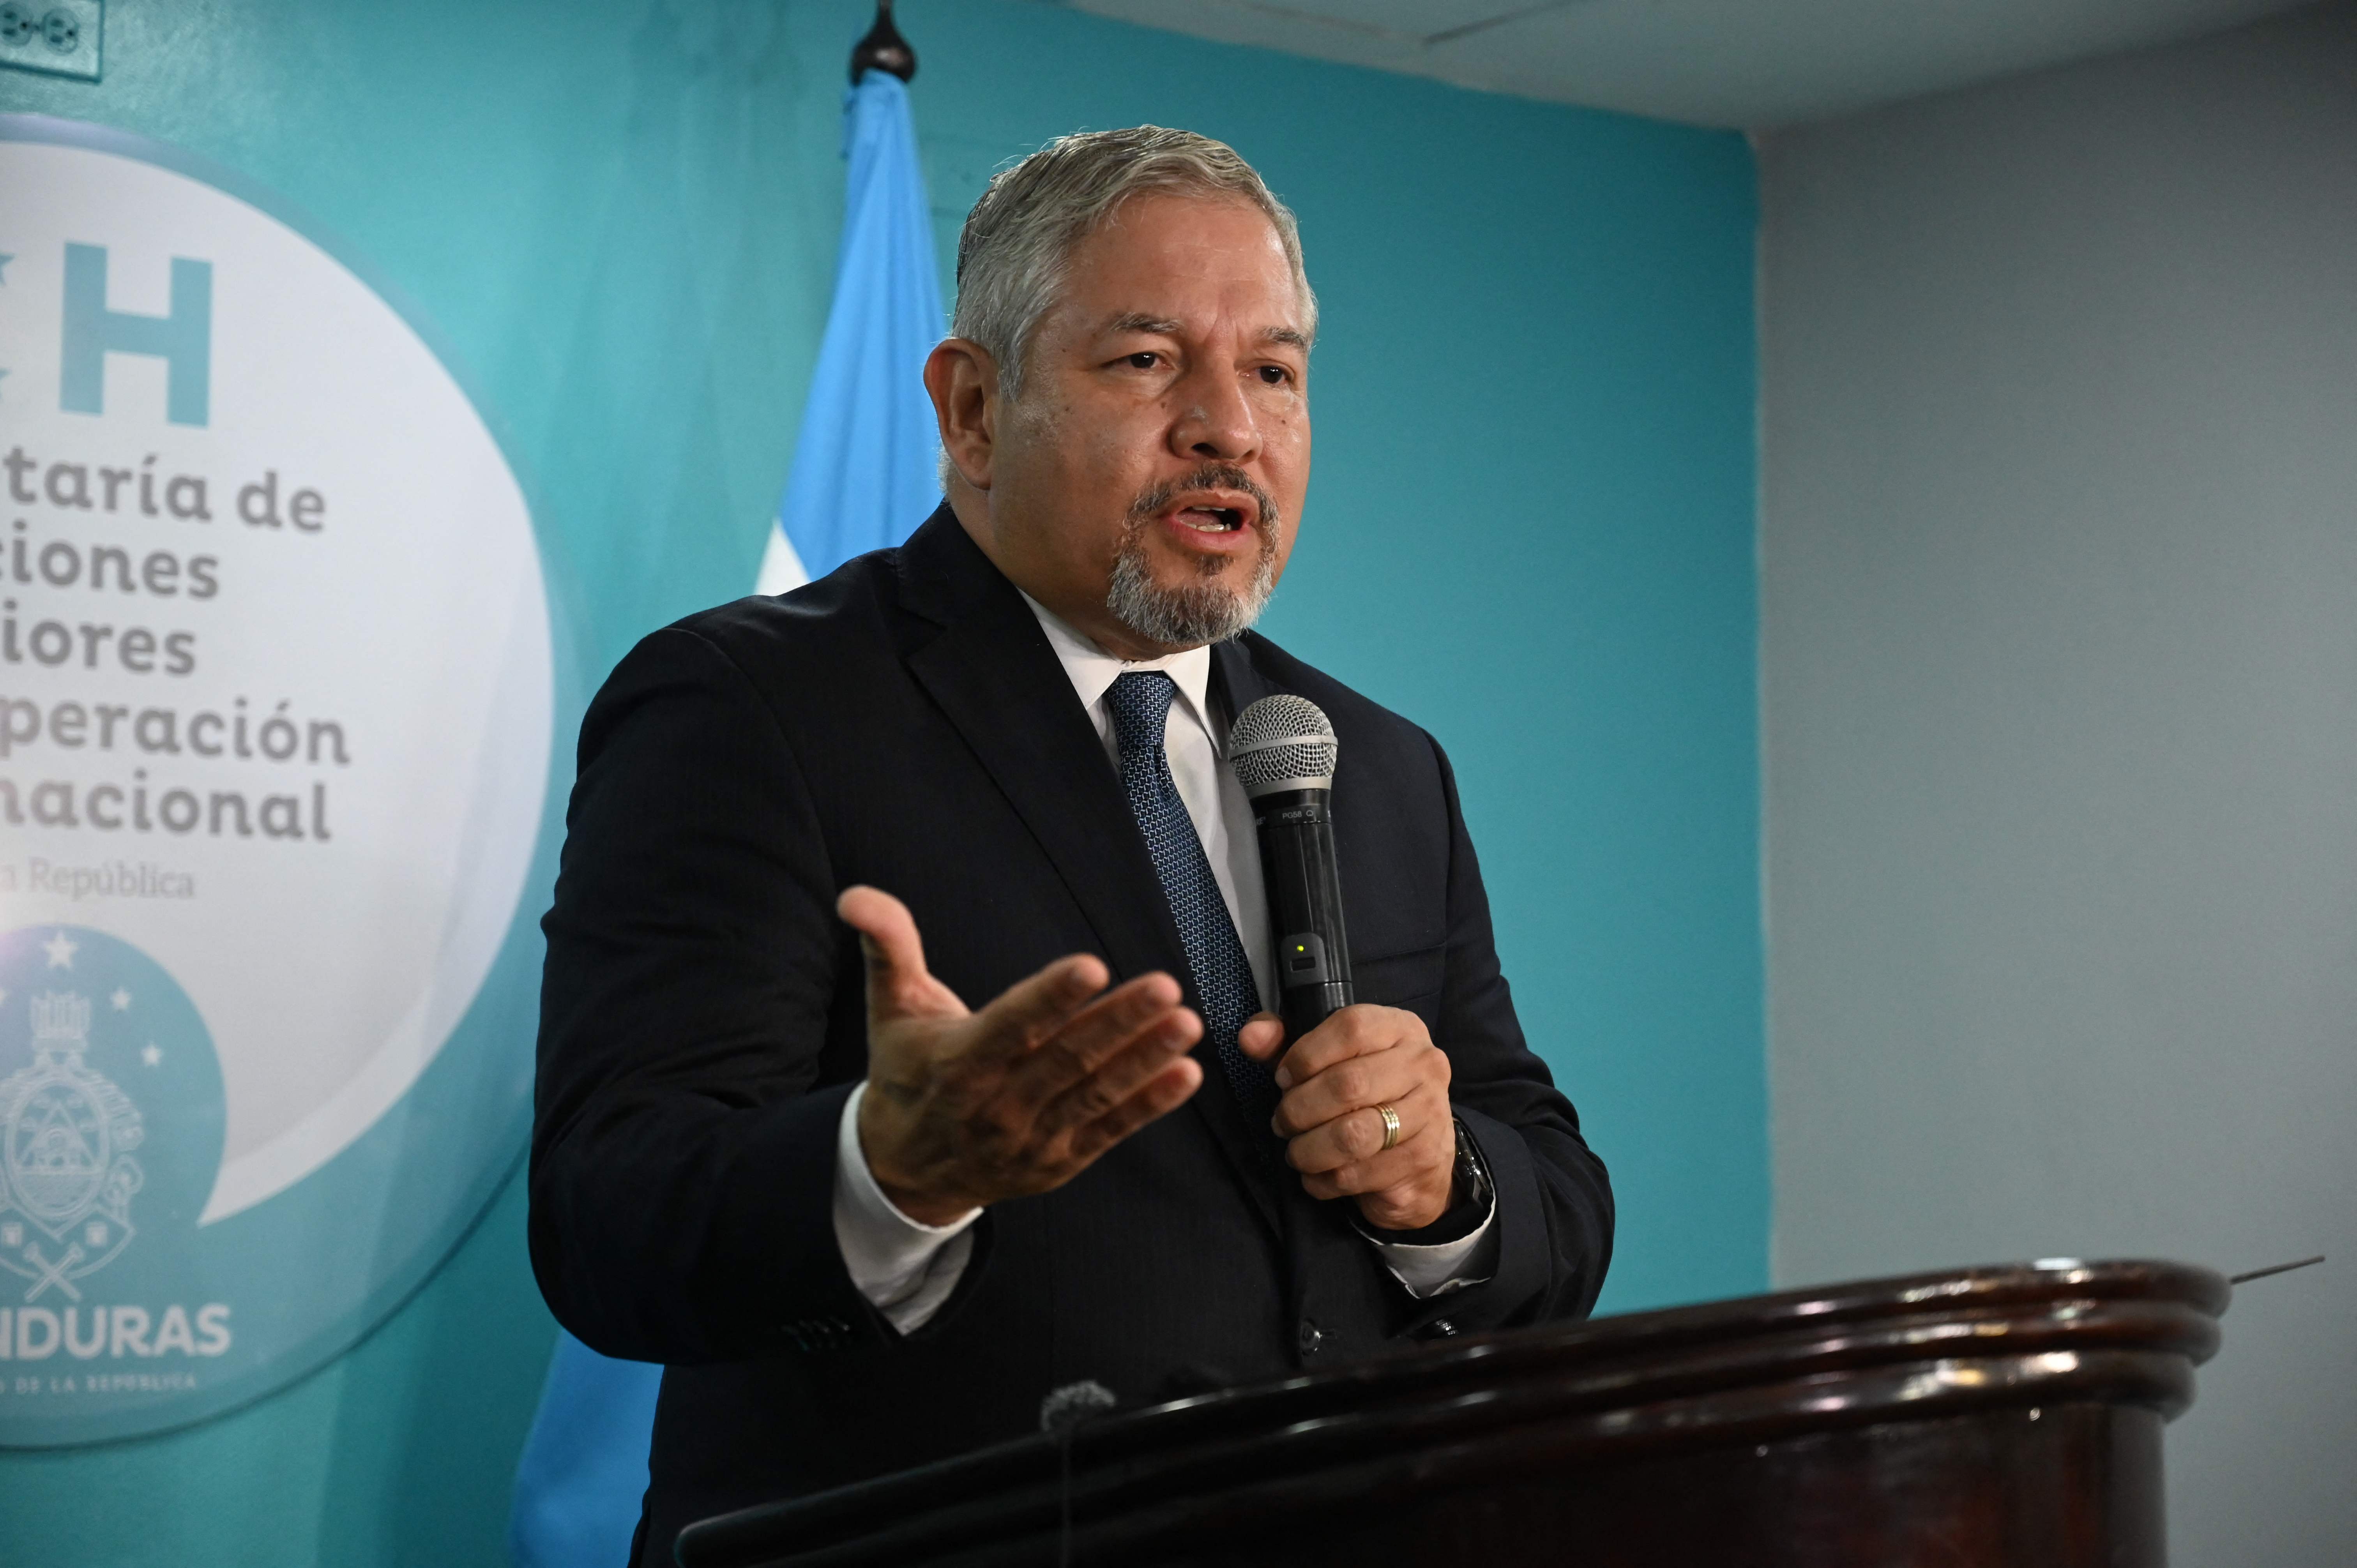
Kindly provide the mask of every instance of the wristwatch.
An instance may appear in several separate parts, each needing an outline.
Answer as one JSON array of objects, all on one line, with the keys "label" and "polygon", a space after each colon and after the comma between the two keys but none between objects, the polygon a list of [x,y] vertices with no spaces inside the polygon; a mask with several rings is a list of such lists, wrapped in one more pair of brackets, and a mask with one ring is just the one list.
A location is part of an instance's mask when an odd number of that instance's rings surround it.
[{"label": "wristwatch", "polygon": [[1455,1143],[1455,1200],[1450,1207],[1469,1206],[1480,1213],[1487,1213],[1494,1198],[1494,1187],[1477,1142],[1460,1117],[1452,1117]]},{"label": "wristwatch", "polygon": [[1477,1230],[1491,1212],[1494,1198],[1494,1187],[1478,1144],[1460,1118],[1452,1118],[1456,1149],[1451,1199],[1445,1212],[1434,1223],[1415,1230],[1378,1232],[1357,1220],[1352,1221],[1372,1239],[1388,1244],[1438,1245],[1458,1240]]}]

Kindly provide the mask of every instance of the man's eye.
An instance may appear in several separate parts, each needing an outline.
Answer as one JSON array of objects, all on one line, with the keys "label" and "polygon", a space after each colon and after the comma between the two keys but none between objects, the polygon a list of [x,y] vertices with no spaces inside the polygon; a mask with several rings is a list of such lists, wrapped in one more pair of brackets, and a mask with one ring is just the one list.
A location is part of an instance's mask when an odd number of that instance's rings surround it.
[{"label": "man's eye", "polygon": [[1140,351],[1125,357],[1125,362],[1133,368],[1144,371],[1155,369],[1161,361],[1161,357],[1158,353],[1151,351]]},{"label": "man's eye", "polygon": [[1289,383],[1292,373],[1283,366],[1265,365],[1259,368],[1259,375],[1265,384],[1275,386]]}]

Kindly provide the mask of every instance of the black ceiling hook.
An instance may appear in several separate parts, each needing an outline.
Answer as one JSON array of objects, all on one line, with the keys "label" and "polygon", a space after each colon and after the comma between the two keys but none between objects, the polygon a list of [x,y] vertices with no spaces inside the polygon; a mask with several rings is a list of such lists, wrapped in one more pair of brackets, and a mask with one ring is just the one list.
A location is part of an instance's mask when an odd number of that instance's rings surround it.
[{"label": "black ceiling hook", "polygon": [[876,20],[870,30],[857,42],[851,55],[849,70],[851,82],[856,86],[866,70],[873,68],[898,77],[905,82],[912,80],[917,69],[916,53],[893,25],[891,0],[878,0]]}]

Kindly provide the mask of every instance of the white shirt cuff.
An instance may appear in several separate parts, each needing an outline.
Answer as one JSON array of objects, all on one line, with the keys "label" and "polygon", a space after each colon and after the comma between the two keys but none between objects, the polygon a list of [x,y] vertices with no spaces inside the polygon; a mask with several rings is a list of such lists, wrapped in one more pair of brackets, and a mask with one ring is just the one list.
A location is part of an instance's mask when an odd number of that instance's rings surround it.
[{"label": "white shirt cuff", "polygon": [[1497,1251],[1495,1196],[1489,1211],[1474,1232],[1455,1240],[1427,1245],[1385,1242],[1368,1236],[1387,1267],[1415,1298],[1426,1299],[1486,1282],[1494,1273]]},{"label": "white shirt cuff", "polygon": [[848,1096],[839,1120],[833,1221],[838,1245],[854,1286],[902,1334],[911,1333],[931,1318],[953,1293],[973,1253],[971,1228],[983,1211],[978,1208],[947,1225],[928,1226],[905,1216],[880,1189],[865,1158],[857,1130],[857,1116],[866,1086],[862,1082]]}]

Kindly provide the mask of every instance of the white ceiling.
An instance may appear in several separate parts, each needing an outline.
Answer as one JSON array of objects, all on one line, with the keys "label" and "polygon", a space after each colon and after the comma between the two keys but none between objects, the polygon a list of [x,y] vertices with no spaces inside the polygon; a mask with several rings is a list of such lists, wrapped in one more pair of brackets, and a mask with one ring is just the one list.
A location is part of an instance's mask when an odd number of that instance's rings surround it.
[{"label": "white ceiling", "polygon": [[2194,36],[2288,8],[2301,0],[1560,0],[1549,5],[1527,0],[1061,0],[1078,9],[1195,36],[1443,80],[1465,86],[1712,125],[1761,127],[1821,118],[2050,64]]}]

